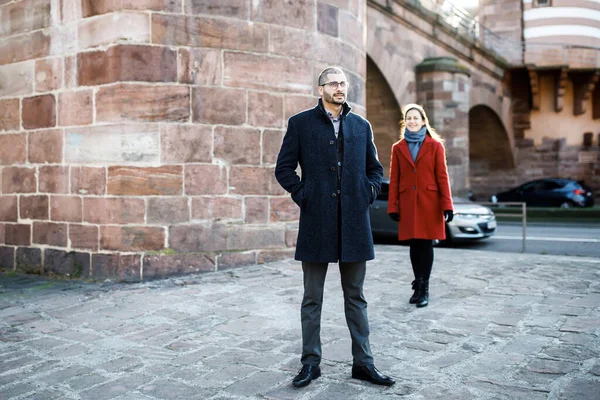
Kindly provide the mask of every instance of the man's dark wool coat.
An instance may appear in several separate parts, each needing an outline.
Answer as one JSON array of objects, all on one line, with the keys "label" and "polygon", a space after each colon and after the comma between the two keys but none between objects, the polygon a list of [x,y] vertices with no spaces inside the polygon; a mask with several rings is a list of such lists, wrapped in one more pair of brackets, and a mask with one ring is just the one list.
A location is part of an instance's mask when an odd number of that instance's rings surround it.
[{"label": "man's dark wool coat", "polygon": [[[288,122],[288,126],[277,161],[275,175],[281,186],[291,194],[293,200],[301,209],[295,260],[309,262],[360,262],[374,259],[374,251],[369,214],[369,206],[379,193],[384,169],[378,160],[371,127],[367,120],[350,111],[350,107],[344,102],[339,135],[343,142],[343,157],[340,182],[338,182],[336,139],[333,125],[320,101],[315,108],[304,111],[291,117]],[[300,164],[302,177],[298,176],[296,169]]]}]

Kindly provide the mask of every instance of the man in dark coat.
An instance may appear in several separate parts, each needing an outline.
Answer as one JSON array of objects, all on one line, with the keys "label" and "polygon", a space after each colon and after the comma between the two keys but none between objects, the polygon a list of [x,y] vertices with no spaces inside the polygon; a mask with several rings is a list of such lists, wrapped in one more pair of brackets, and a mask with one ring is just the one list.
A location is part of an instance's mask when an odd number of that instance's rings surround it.
[{"label": "man in dark coat", "polygon": [[[295,259],[302,261],[304,284],[304,295],[301,308],[303,347],[301,362],[303,366],[293,381],[295,387],[305,386],[320,376],[321,349],[320,326],[323,292],[328,263],[339,262],[347,323],[351,335],[353,360],[352,376],[375,384],[392,385],[395,381],[379,373],[374,366],[369,343],[369,327],[367,315],[367,303],[363,295],[363,285],[366,269],[366,261],[375,258],[369,216],[369,206],[378,195],[384,171],[378,160],[371,127],[368,121],[352,112],[346,101],[348,82],[342,70],[336,67],[328,67],[318,77],[318,91],[321,97],[316,107],[292,116],[279,153],[275,174],[280,185],[291,194],[293,200],[301,209]],[[295,172],[299,164],[302,178]]]}]

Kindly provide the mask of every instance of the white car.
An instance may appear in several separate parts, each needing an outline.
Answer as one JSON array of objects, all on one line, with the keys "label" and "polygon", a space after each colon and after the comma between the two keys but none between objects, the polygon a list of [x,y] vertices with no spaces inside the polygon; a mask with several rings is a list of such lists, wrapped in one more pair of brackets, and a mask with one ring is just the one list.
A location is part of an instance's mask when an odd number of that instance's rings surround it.
[{"label": "white car", "polygon": [[446,224],[446,229],[447,241],[451,242],[466,241],[481,239],[489,237],[495,234],[497,224],[495,216],[493,212],[490,208],[475,204],[466,199],[460,198],[453,198],[455,215],[453,220]]},{"label": "white car", "polygon": [[[495,234],[497,225],[496,219],[493,212],[490,208],[478,205],[466,199],[453,197],[455,217],[452,222],[446,224],[446,241],[442,244],[450,244],[455,242],[481,240],[489,237]],[[397,237],[398,231],[398,224],[387,215],[388,196],[389,188],[389,182],[384,180],[378,197],[370,207],[370,215],[372,232],[374,236]]]}]

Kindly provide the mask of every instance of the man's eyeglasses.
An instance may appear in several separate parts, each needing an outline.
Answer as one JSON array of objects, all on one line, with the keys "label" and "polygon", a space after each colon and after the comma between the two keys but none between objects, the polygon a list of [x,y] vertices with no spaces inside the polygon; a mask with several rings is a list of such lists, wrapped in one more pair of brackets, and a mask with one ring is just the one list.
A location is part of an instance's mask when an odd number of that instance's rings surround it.
[{"label": "man's eyeglasses", "polygon": [[339,82],[333,81],[320,85],[321,86],[326,86],[332,89],[336,89],[339,87],[343,89],[347,87],[347,82],[343,81]]}]

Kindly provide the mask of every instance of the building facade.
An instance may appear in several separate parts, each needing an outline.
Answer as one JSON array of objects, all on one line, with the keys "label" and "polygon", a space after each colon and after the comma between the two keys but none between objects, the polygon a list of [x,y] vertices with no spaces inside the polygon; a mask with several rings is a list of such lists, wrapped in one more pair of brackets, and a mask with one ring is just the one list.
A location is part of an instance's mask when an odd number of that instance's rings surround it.
[{"label": "building facade", "polygon": [[[535,178],[556,177],[583,180],[594,189],[597,203],[600,195],[600,88],[598,81],[600,74],[600,5],[597,1],[541,0],[513,0],[491,1],[481,1],[477,13],[479,21],[504,39],[510,64],[507,75],[513,103],[515,148],[514,153],[514,168],[502,162],[494,162],[494,149],[484,145],[471,147],[471,180],[473,191],[484,198],[493,193]],[[470,134],[472,144],[476,139],[478,122],[471,119]],[[490,135],[483,134],[481,138],[483,142],[489,141]],[[518,50],[510,51],[511,46]],[[515,47],[512,42],[520,44]]]}]

